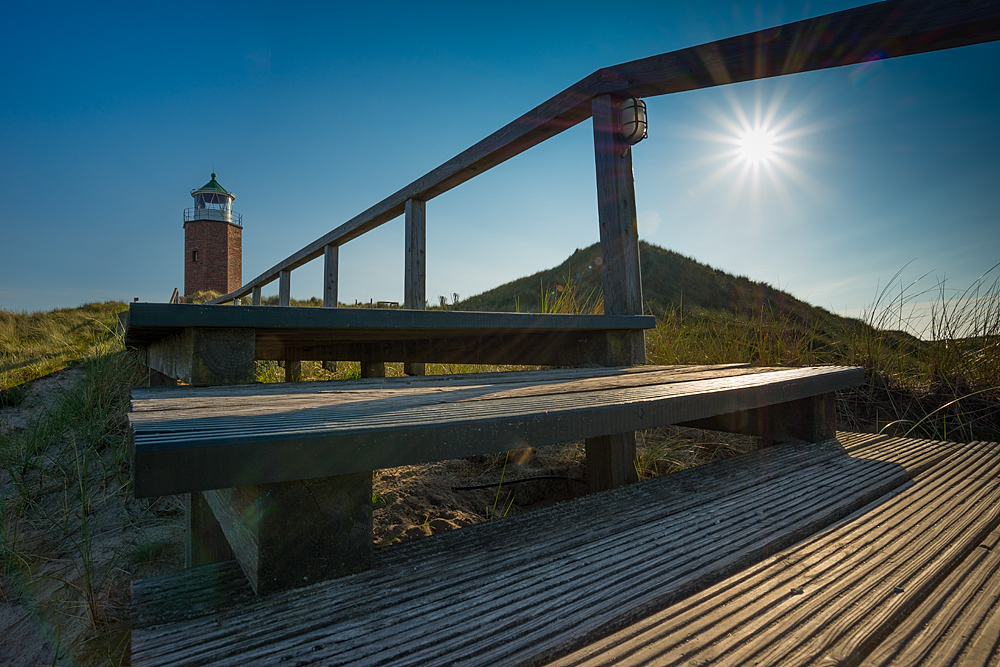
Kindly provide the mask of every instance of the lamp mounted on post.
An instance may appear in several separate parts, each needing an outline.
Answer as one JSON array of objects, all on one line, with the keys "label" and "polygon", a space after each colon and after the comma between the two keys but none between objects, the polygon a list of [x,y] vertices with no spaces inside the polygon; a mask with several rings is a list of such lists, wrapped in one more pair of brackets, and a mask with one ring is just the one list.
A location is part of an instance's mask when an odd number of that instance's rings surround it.
[{"label": "lamp mounted on post", "polygon": [[631,147],[647,137],[647,122],[646,105],[644,101],[635,97],[630,97],[621,101],[619,105],[620,133],[623,140]]}]

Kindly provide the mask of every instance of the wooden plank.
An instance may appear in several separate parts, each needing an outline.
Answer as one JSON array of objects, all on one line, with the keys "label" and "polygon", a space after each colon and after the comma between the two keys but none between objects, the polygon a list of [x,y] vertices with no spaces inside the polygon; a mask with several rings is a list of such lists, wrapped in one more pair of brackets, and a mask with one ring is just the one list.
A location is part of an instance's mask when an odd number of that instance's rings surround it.
[{"label": "wooden plank", "polygon": [[963,667],[988,667],[996,664],[1000,654],[1000,549],[996,548],[1000,538],[1000,530],[994,530],[893,632],[860,663],[864,667],[902,667],[926,665],[959,665]]},{"label": "wooden plank", "polygon": [[[594,496],[586,496],[530,513],[513,515],[490,526],[478,526],[435,537],[433,541],[417,541],[376,551],[376,567],[381,570],[403,567],[407,562],[428,563],[445,550],[440,540],[447,540],[447,550],[453,554],[452,563],[463,567],[466,560],[484,552],[497,555],[499,569],[512,559],[524,557],[529,560],[538,553],[525,553],[524,545],[534,533],[550,535],[548,547],[553,553],[568,552],[582,544],[621,530],[632,530],[674,514],[693,509],[722,496],[743,493],[749,489],[811,466],[825,466],[844,452],[836,442],[808,446],[782,446],[682,471],[660,479]],[[250,589],[238,565],[234,571],[231,564],[136,581],[132,619],[134,627],[149,627],[199,616],[246,602],[238,593],[241,586]],[[379,572],[371,572],[358,578],[378,580]],[[574,524],[582,527],[574,534],[564,529]],[[614,515],[614,522],[602,521],[605,517]]]},{"label": "wooden plank", "polygon": [[262,289],[259,285],[253,287],[252,294],[252,306],[261,306],[261,295]]},{"label": "wooden plank", "polygon": [[[814,446],[802,449],[781,447],[732,461],[565,503],[525,516],[473,527],[379,551],[375,570],[296,592],[286,593],[206,617],[175,621],[155,611],[143,597],[144,585],[136,585],[137,618],[159,618],[160,627],[134,628],[132,660],[135,665],[184,664],[242,665],[295,663],[307,659],[323,665],[535,664],[565,646],[699,589],[827,525],[907,479],[905,473],[887,463],[852,459],[835,450]],[[799,468],[781,463],[792,454],[805,456]],[[168,598],[173,588],[160,584],[159,595]],[[204,596],[190,606],[204,608]]]},{"label": "wooden plank", "polygon": [[381,330],[383,335],[393,331],[413,340],[449,332],[481,335],[514,330],[519,333],[534,331],[607,331],[644,329],[656,327],[653,316],[623,316],[521,313],[492,313],[382,309],[275,307],[258,309],[244,308],[229,308],[215,305],[134,303],[130,305],[126,333],[126,344],[143,345],[186,328],[252,328],[256,330],[273,332],[320,329],[316,336],[340,336],[349,339],[364,335],[367,330]]},{"label": "wooden plank", "polygon": [[[779,665],[814,664],[818,655],[831,664],[857,664],[933,592],[958,562],[962,562],[1000,524],[999,444],[968,446],[946,462],[918,476],[913,483],[873,503],[811,539],[738,574],[693,597],[642,620],[575,653],[555,661],[554,665],[663,664],[689,663]],[[930,661],[917,664],[955,664],[949,661]]]},{"label": "wooden plank", "polygon": [[[787,369],[766,373],[661,385],[478,401],[443,402],[440,397],[405,397],[342,403],[343,392],[316,395],[327,406],[297,407],[278,413],[268,411],[269,400],[263,397],[254,409],[260,414],[224,414],[207,417],[203,411],[134,412],[129,415],[135,448],[135,494],[145,496],[366,471],[413,463],[449,459],[521,447],[525,442],[540,445],[638,430],[754,408],[842,389],[864,380],[860,369],[817,368]],[[256,462],[250,470],[243,460]]]},{"label": "wooden plank", "polygon": [[657,95],[860,63],[876,58],[897,57],[1000,40],[1000,1],[982,0],[973,3],[902,0],[863,6],[605,68],[591,74],[412,183],[283,260],[231,294],[220,297],[219,302],[247,294],[253,286],[269,283],[283,270],[292,270],[318,257],[329,243],[343,244],[403,214],[406,200],[415,199],[426,201],[454,187],[589,118],[591,99],[603,95]]},{"label": "wooden plank", "polygon": [[[426,202],[410,198],[405,205],[405,240],[404,309],[424,310],[426,299]],[[407,362],[403,368],[406,375],[416,376],[425,375],[425,366],[423,361]]]}]

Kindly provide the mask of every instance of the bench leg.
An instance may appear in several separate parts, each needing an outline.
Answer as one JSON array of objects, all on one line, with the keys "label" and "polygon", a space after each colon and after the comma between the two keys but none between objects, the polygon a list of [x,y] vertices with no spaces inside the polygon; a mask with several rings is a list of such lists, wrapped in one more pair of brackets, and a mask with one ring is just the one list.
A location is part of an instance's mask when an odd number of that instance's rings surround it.
[{"label": "bench leg", "polygon": [[362,361],[360,374],[362,378],[380,378],[385,377],[385,362],[378,362]]},{"label": "bench leg", "polygon": [[364,472],[319,479],[269,484],[204,492],[206,499],[232,547],[235,556],[256,592],[261,595],[294,588],[364,570],[370,567],[373,548],[372,495],[372,472]]},{"label": "bench leg", "polygon": [[634,432],[624,433],[590,438],[585,441],[588,491],[592,493],[619,487],[638,481],[635,464],[636,458],[636,444]]},{"label": "bench leg", "polygon": [[404,374],[408,376],[422,376],[426,375],[426,366],[424,362],[406,362],[404,365]]},{"label": "bench leg", "polygon": [[284,382],[297,382],[301,381],[302,375],[302,361],[290,361],[286,360],[284,363],[285,372],[284,377]]},{"label": "bench leg", "polygon": [[815,396],[756,409],[726,414],[715,417],[680,424],[678,425],[758,436],[758,448],[767,447],[780,442],[818,442],[834,438],[836,429],[836,393],[827,393]]},{"label": "bench leg", "polygon": [[185,494],[186,539],[185,544],[185,567],[190,568],[233,559],[234,555],[219,524],[201,492]]}]

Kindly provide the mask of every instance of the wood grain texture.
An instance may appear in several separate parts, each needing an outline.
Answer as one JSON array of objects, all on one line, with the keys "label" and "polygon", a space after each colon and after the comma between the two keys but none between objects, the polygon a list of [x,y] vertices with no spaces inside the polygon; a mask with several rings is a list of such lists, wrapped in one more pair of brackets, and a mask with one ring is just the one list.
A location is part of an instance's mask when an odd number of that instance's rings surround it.
[{"label": "wood grain texture", "polygon": [[[171,378],[193,385],[234,384],[251,382],[255,380],[254,361],[255,351],[254,342],[255,338],[252,330],[217,328],[213,329],[184,329],[149,344],[146,350],[146,362],[149,368]],[[251,309],[225,308],[231,311]]]},{"label": "wood grain texture", "polygon": [[[179,575],[171,581],[137,582],[134,591],[133,665],[192,664],[234,665],[281,664],[304,660],[326,665],[536,664],[593,636],[608,633],[745,568],[848,515],[910,479],[906,471],[893,463],[848,457],[836,442],[806,446],[783,446],[509,518],[378,551],[373,570],[247,604],[215,596],[216,613],[196,618],[183,610],[208,611],[210,595],[187,583],[196,573]],[[211,566],[214,576],[224,572],[223,566]]]},{"label": "wood grain texture", "polygon": [[[409,309],[424,310],[426,301],[426,202],[409,198],[405,206],[405,235],[404,308]],[[404,364],[405,375],[417,376],[425,374],[425,364],[420,360]]]},{"label": "wood grain texture", "polygon": [[253,287],[251,305],[256,306],[261,306],[262,287],[258,285]]},{"label": "wood grain texture", "polygon": [[604,95],[652,96],[860,63],[877,58],[890,58],[1000,40],[1000,3],[996,0],[961,1],[899,0],[863,6],[600,69],[546,101],[427,174],[288,257],[237,290],[218,299],[218,303],[249,293],[253,286],[271,283],[282,270],[292,270],[318,257],[329,243],[343,244],[403,214],[407,199],[427,201],[590,117],[592,98]]},{"label": "wood grain texture", "polygon": [[336,308],[338,304],[339,264],[339,246],[333,244],[329,244],[324,247],[324,263],[323,306],[327,308]]},{"label": "wood grain texture", "polygon": [[126,343],[137,346],[151,345],[186,328],[247,328],[255,334],[255,359],[284,361],[321,360],[350,360],[459,363],[565,365],[622,365],[625,357],[632,358],[626,339],[627,332],[656,326],[653,316],[557,315],[522,313],[477,313],[473,312],[334,308],[227,308],[220,306],[149,304],[132,304],[126,329]]},{"label": "wood grain texture", "polygon": [[720,370],[715,378],[672,382],[657,373],[617,371],[622,383],[617,387],[559,382],[544,384],[550,391],[507,394],[509,384],[452,385],[450,390],[430,378],[394,378],[352,388],[340,385],[331,391],[328,383],[301,383],[299,393],[281,394],[268,387],[249,387],[232,394],[230,401],[219,401],[217,391],[187,390],[163,389],[162,398],[137,389],[129,419],[134,445],[135,494],[140,497],[359,472],[486,453],[632,431],[762,407],[847,388],[863,381],[861,369],[821,367],[804,369],[782,369],[732,376],[742,369]]},{"label": "wood grain texture", "polygon": [[955,569],[893,632],[860,663],[862,667],[919,667],[923,665],[955,665],[963,667],[993,667],[1000,662],[1000,547],[1000,530],[993,530]]},{"label": "wood grain texture", "polygon": [[279,301],[278,305],[284,307],[288,307],[290,303],[291,275],[291,270],[284,270],[279,273]]},{"label": "wood grain texture", "polygon": [[[858,664],[870,659],[879,665],[900,647],[905,655],[916,632],[942,648],[938,661],[920,653],[919,641],[911,644],[910,664],[962,664],[953,660],[970,655],[971,646],[995,646],[996,635],[977,645],[992,615],[993,600],[982,609],[981,598],[948,586],[960,582],[952,573],[956,566],[990,577],[977,550],[996,531],[1000,518],[1000,447],[997,443],[947,444],[928,449],[923,443],[924,457],[938,458],[908,483],[813,537],[690,598],[654,614],[575,653],[555,661],[553,665],[672,665],[676,664],[759,665]],[[970,624],[955,626],[948,618],[969,613]],[[853,457],[869,454],[862,445]],[[884,454],[885,448],[877,445],[874,451]]]}]

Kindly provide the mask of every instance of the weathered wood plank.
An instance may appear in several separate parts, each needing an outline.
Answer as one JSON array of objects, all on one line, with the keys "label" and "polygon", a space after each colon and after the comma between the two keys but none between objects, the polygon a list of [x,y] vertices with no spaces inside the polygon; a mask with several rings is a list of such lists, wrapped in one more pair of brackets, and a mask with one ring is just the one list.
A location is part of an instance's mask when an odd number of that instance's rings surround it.
[{"label": "weathered wood plank", "polygon": [[282,270],[292,270],[319,256],[327,244],[343,244],[403,214],[407,199],[427,201],[590,117],[592,98],[604,95],[657,95],[866,62],[874,57],[890,58],[1000,40],[1000,2],[993,0],[970,2],[936,2],[932,0],[901,0],[877,3],[791,23],[598,70],[364,212],[286,258],[231,294],[219,298],[220,302],[249,293],[253,286],[271,283]]},{"label": "weathered wood plank", "polygon": [[[914,482],[865,507],[824,532],[677,605],[668,608],[554,663],[560,665],[718,664],[797,665],[814,664],[819,655],[832,664],[857,664],[934,591],[956,564],[962,562],[1000,524],[1000,480],[1000,444],[949,447],[947,457],[915,478]],[[918,664],[955,664],[932,661]]]},{"label": "weathered wood plank", "polygon": [[[173,600],[173,609],[205,608],[206,598],[181,582],[178,589],[154,582],[136,584],[134,619],[157,619],[163,626],[134,628],[132,664],[275,664],[308,658],[324,665],[435,664],[532,664],[565,646],[689,594],[841,518],[909,478],[905,471],[889,463],[849,458],[837,450],[812,447],[778,447],[746,457],[593,496],[493,524],[481,525],[378,552],[376,569],[298,592],[285,593],[205,618],[185,620],[176,610],[164,615],[145,594]],[[189,605],[178,605],[174,593],[186,590],[195,596]]]},{"label": "weathered wood plank", "polygon": [[879,646],[860,663],[862,667],[919,667],[923,665],[953,665],[963,667],[990,667],[1000,661],[1000,547],[1000,530],[994,530]]},{"label": "weathered wood plank", "polygon": [[[519,447],[526,442],[539,445],[632,431],[749,409],[846,388],[864,380],[860,370],[821,367],[810,369],[785,369],[764,373],[676,383],[485,400],[460,400],[462,393],[341,402],[349,392],[317,393],[312,396],[329,403],[322,407],[282,407],[280,412],[271,412],[269,393],[250,410],[260,414],[225,414],[201,419],[198,412],[144,410],[130,414],[134,445],[135,493],[139,496],[200,490],[367,471],[414,463],[455,458]],[[473,388],[470,393],[482,395],[485,390]],[[249,470],[241,461],[255,462]]]},{"label": "weathered wood plank", "polygon": [[415,339],[450,332],[482,335],[513,330],[518,333],[536,331],[609,331],[646,329],[656,327],[653,316],[629,316],[511,313],[493,313],[383,309],[274,307],[257,309],[224,307],[216,305],[132,303],[130,307],[126,329],[126,343],[130,345],[144,345],[187,328],[251,328],[257,330],[292,331],[317,329],[317,336],[339,336],[343,339],[357,338],[368,330],[399,331],[400,335]]}]

